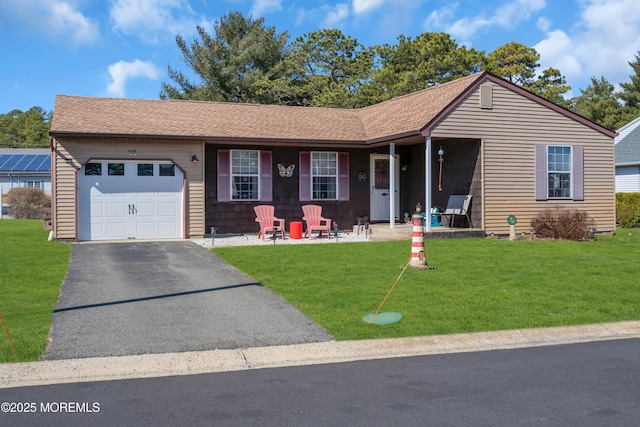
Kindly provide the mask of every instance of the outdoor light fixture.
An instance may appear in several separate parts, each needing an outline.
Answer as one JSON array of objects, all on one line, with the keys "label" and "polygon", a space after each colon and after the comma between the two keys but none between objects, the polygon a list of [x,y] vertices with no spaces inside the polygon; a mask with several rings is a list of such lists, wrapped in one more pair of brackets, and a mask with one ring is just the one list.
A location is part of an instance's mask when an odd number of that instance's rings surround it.
[{"label": "outdoor light fixture", "polygon": [[439,171],[439,175],[438,190],[442,192],[442,173],[444,158],[443,159],[444,151],[441,146],[438,152],[439,158],[438,160],[440,164]]},{"label": "outdoor light fixture", "polygon": [[199,161],[196,155],[194,154],[191,159],[192,162],[195,163],[199,162]]}]

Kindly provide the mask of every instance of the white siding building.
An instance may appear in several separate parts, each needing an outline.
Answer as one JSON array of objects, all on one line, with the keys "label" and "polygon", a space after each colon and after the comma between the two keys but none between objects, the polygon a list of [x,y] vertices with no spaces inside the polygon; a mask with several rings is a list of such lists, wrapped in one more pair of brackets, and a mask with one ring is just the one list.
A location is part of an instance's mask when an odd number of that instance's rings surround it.
[{"label": "white siding building", "polygon": [[615,166],[616,170],[615,179],[615,188],[616,192],[640,192],[640,116],[618,130],[618,135],[615,140]]}]

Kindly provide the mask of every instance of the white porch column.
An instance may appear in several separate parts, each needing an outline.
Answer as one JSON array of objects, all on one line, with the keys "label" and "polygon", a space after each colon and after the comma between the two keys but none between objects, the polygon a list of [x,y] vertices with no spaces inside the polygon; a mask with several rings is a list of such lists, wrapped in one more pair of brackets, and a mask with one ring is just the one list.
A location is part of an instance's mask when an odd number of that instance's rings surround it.
[{"label": "white porch column", "polygon": [[390,177],[389,186],[390,219],[389,223],[390,225],[390,229],[395,229],[395,185],[396,187],[395,178],[395,143],[390,143],[389,164],[389,173]]},{"label": "white porch column", "polygon": [[425,205],[423,208],[426,213],[426,224],[425,231],[431,231],[431,206],[432,202],[431,198],[432,178],[431,164],[432,164],[431,154],[432,150],[431,143],[431,136],[427,136],[425,142]]}]

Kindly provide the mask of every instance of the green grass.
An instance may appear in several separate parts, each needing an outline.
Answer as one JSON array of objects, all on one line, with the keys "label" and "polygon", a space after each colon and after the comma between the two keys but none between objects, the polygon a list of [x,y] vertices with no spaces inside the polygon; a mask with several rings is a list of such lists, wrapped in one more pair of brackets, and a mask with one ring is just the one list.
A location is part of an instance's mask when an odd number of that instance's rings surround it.
[{"label": "green grass", "polygon": [[9,220],[5,219],[0,221],[0,310],[17,356],[14,357],[4,326],[0,323],[0,362],[18,362],[39,360],[45,347],[52,322],[52,313],[64,278],[67,272],[70,255],[70,246],[64,243],[47,240],[49,232],[44,229],[42,220]]},{"label": "green grass", "polygon": [[545,241],[509,241],[485,239],[451,239],[427,241],[425,245],[429,263],[435,270],[406,269],[381,311],[398,311],[404,316],[402,321],[391,325],[368,324],[361,319],[380,305],[410,257],[410,241],[216,248],[214,252],[288,300],[340,340],[383,338],[584,324],[640,319],[640,230],[634,230],[631,237],[625,229],[611,237],[602,236],[595,242]]},{"label": "green grass", "polygon": [[[402,312],[404,319],[393,325],[371,325],[362,321],[362,317],[378,307],[408,261],[411,249],[410,242],[342,243],[318,245],[278,245],[213,249],[216,253],[290,301],[340,340],[427,335],[549,326],[572,325],[640,319],[640,230],[634,229],[631,236],[628,230],[621,230],[613,237],[602,236],[595,242],[582,243],[558,241],[501,241],[486,239],[462,239],[427,241],[425,246],[429,263],[436,270],[406,270],[381,310]],[[0,362],[32,361],[41,359],[51,325],[52,314],[70,259],[70,246],[64,243],[47,241],[48,233],[39,220],[0,220],[0,310],[18,357],[13,356],[4,328],[0,324]]]}]

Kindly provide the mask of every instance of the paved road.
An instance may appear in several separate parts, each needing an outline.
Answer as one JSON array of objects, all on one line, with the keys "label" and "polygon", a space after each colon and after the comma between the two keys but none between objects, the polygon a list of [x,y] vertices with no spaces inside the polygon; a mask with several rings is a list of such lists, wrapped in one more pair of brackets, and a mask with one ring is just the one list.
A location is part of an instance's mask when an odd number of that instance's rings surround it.
[{"label": "paved road", "polygon": [[[508,350],[428,356],[185,376],[0,389],[0,402],[34,403],[35,413],[0,413],[0,425],[95,425],[132,425],[301,426],[379,426],[383,425],[406,426],[636,426],[640,417],[640,339],[623,340]],[[77,402],[74,408],[100,412],[68,412],[59,410],[65,402]]]},{"label": "paved road", "polygon": [[177,241],[173,242],[155,242],[76,244],[72,247],[70,268],[54,313],[51,340],[44,354],[44,359],[61,359],[253,347],[325,341],[332,339],[329,334],[283,299],[205,249],[191,242]]}]

